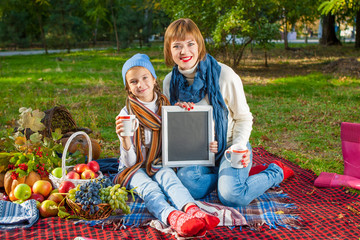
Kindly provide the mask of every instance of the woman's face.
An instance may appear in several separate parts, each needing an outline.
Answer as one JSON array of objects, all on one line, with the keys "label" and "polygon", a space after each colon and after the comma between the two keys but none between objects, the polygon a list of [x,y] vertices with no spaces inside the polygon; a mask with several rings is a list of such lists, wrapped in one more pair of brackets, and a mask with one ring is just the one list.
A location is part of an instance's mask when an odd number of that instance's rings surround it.
[{"label": "woman's face", "polygon": [[132,67],[126,74],[126,79],[129,89],[131,92],[133,94],[140,100],[144,102],[151,102],[154,98],[154,88],[156,80],[152,75],[149,70],[143,67]]},{"label": "woman's face", "polygon": [[183,41],[178,40],[174,40],[171,44],[171,52],[173,61],[176,63],[181,70],[187,70],[193,68],[197,62],[199,54],[198,45],[196,41],[193,37],[192,35],[187,35]]}]

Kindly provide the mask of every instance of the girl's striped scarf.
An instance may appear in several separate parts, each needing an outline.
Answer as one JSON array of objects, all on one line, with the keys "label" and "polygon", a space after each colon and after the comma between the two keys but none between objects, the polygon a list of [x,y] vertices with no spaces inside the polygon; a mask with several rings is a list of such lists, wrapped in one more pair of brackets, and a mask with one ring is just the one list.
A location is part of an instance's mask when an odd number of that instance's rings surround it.
[{"label": "girl's striped scarf", "polygon": [[[150,176],[154,175],[162,166],[161,157],[161,148],[162,144],[161,131],[161,107],[166,105],[170,105],[168,100],[162,93],[158,98],[158,110],[156,114],[147,108],[141,103],[136,99],[128,96],[127,102],[127,106],[130,114],[135,114],[139,122],[139,127],[135,133],[134,132],[133,141],[135,145],[137,158],[136,164],[131,167],[125,169],[116,176],[115,183],[121,184],[121,186],[126,186],[131,178],[135,172],[145,164],[147,174]],[[151,144],[145,159],[144,160],[143,155],[141,149],[141,139],[142,139],[140,127],[141,126],[152,129],[152,137]]]}]

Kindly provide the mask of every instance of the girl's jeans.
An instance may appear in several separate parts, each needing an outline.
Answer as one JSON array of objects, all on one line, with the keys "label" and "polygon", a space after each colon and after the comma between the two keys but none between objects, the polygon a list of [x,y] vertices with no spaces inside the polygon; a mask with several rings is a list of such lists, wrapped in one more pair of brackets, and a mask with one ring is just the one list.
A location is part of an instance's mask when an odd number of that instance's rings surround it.
[{"label": "girl's jeans", "polygon": [[[181,182],[178,178],[175,172],[170,168],[161,168],[153,177],[149,177],[145,169],[141,168],[133,175],[129,183],[131,189],[136,187],[135,192],[144,200],[146,208],[158,219],[167,224],[167,219],[170,213],[176,209],[181,210],[188,203],[195,201],[188,191]],[[170,200],[174,207],[169,204],[167,200]]]},{"label": "girl's jeans", "polygon": [[219,168],[214,167],[194,166],[180,168],[177,174],[181,181],[195,199],[203,198],[204,197],[215,189],[217,183],[218,191],[218,195],[220,200],[224,205],[233,207],[246,206],[253,200],[261,195],[268,189],[277,185],[283,181],[283,170],[276,164],[270,164],[267,169],[258,174],[249,177],[249,172],[252,166],[252,157],[253,157],[251,145],[248,142],[247,147],[251,153],[250,158],[250,164],[245,168],[233,168],[227,160],[223,157],[222,157]]}]

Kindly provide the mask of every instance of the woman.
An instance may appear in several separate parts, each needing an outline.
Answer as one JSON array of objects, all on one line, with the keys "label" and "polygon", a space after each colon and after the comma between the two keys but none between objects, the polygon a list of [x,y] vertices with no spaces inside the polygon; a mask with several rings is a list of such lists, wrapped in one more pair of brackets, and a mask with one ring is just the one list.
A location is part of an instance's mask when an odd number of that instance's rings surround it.
[{"label": "woman", "polygon": [[[195,23],[190,19],[178,19],[170,24],[165,33],[164,46],[164,53],[165,61],[168,66],[174,66],[172,72],[167,75],[163,82],[163,93],[169,99],[171,104],[191,109],[192,105],[190,102],[200,105],[213,105],[216,139],[218,143],[218,152],[216,156],[216,167],[212,168],[201,166],[193,166],[181,168],[177,175],[195,199],[202,198],[215,189],[217,182],[219,198],[224,205],[231,206],[245,206],[269,189],[294,174],[292,170],[277,161],[269,165],[267,169],[258,174],[249,177],[249,172],[252,166],[252,152],[249,140],[252,128],[252,115],[248,106],[240,77],[228,66],[218,62],[206,52],[203,36]],[[243,157],[242,162],[245,168],[233,168],[223,155],[226,148],[235,145],[245,147],[249,150]]]}]

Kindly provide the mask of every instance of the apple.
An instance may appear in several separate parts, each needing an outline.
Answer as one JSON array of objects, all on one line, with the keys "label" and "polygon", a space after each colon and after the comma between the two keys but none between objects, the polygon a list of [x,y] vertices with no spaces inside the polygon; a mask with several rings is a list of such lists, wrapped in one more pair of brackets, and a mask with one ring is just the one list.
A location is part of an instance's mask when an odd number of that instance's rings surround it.
[{"label": "apple", "polygon": [[55,193],[59,193],[59,189],[57,188],[55,189],[53,189],[50,193],[50,194]]},{"label": "apple", "polygon": [[41,203],[40,202],[36,200],[36,205],[37,209],[39,209],[41,205]]},{"label": "apple", "polygon": [[21,200],[25,200],[29,198],[30,198],[31,194],[31,190],[30,186],[24,183],[21,183],[16,186],[14,190],[14,195],[17,199]]},{"label": "apple", "polygon": [[13,201],[13,203],[21,204],[25,201],[23,200],[15,200],[17,201]]},{"label": "apple", "polygon": [[51,200],[46,200],[42,202],[39,208],[40,215],[43,217],[48,217],[57,216],[58,212],[58,210],[57,203]]},{"label": "apple", "polygon": [[71,181],[65,181],[61,183],[59,187],[59,193],[68,193],[69,190],[75,188],[74,182],[73,184]]},{"label": "apple", "polygon": [[61,193],[52,193],[47,199],[47,200],[51,200],[55,202],[59,205],[61,202],[61,206],[65,205],[64,204],[63,198],[64,200],[64,198]]},{"label": "apple", "polygon": [[91,179],[95,178],[95,173],[91,170],[88,170],[84,171],[81,175],[81,179]]},{"label": "apple", "polygon": [[80,174],[75,171],[70,171],[66,176],[68,177],[66,178],[73,179],[80,179]]},{"label": "apple", "polygon": [[10,201],[13,201],[20,200],[16,198],[14,194],[14,191],[11,191],[9,195],[9,197]]},{"label": "apple", "polygon": [[89,166],[86,164],[79,164],[75,165],[74,169],[77,173],[81,174],[83,172],[87,170],[90,170]]},{"label": "apple", "polygon": [[89,166],[90,170],[91,170],[96,173],[97,172],[100,170],[100,166],[99,166],[98,162],[94,161],[90,161],[87,165]]},{"label": "apple", "polygon": [[45,200],[44,196],[40,195],[42,194],[36,193],[32,193],[31,197],[28,199],[33,199],[41,203],[42,202]]},{"label": "apple", "polygon": [[34,183],[33,188],[32,188],[34,193],[38,193],[42,195],[46,198],[49,195],[53,188],[52,189],[52,185],[49,181],[45,180],[39,180]]},{"label": "apple", "polygon": [[60,167],[56,167],[58,168],[54,168],[51,173],[51,174],[57,178],[61,178],[62,176],[62,168]]}]

